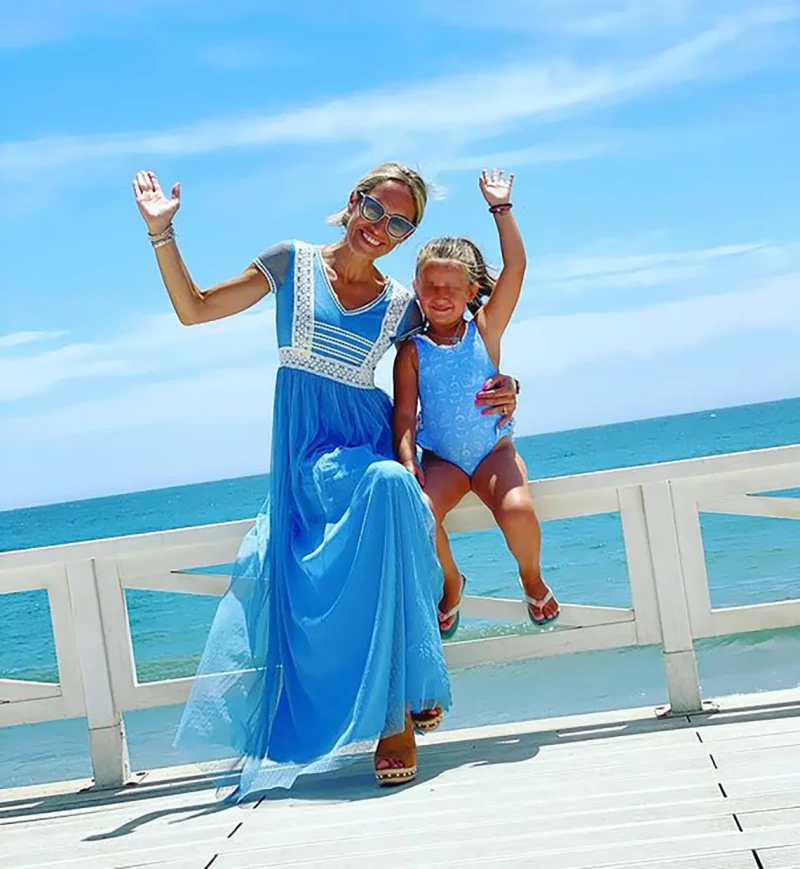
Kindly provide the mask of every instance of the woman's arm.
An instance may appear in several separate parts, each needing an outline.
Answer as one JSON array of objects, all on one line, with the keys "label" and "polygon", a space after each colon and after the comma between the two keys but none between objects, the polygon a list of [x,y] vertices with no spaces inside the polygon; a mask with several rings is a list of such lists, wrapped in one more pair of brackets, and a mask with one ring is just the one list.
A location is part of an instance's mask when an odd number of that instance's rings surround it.
[{"label": "woman's arm", "polygon": [[418,397],[418,361],[416,347],[413,341],[406,341],[399,345],[394,364],[394,392],[393,431],[395,452],[399,461],[413,474],[421,485],[425,484],[424,474],[417,461],[416,446],[416,432]]},{"label": "woman's arm", "polygon": [[519,299],[527,265],[524,244],[517,223],[511,212],[510,198],[514,177],[513,172],[506,178],[502,171],[494,170],[490,173],[484,171],[480,178],[480,187],[484,197],[492,210],[500,239],[503,267],[489,298],[478,313],[478,324],[485,339],[497,345],[510,321]]},{"label": "woman's arm", "polygon": [[245,310],[255,304],[270,291],[269,281],[256,265],[251,265],[239,275],[203,291],[194,283],[176,244],[172,221],[180,206],[180,184],[174,185],[170,198],[165,197],[155,173],[140,171],[132,183],[138,207],[148,227],[163,281],[178,318],[182,324],[189,325],[217,320]]}]

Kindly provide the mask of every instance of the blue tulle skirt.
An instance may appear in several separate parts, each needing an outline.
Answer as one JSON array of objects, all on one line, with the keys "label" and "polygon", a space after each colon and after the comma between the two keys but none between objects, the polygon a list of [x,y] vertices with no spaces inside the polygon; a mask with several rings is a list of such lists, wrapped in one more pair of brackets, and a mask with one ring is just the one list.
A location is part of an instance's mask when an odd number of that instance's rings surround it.
[{"label": "blue tulle skirt", "polygon": [[281,367],[277,376],[269,498],[238,553],[229,590],[220,602],[175,742],[192,757],[208,756],[210,750],[230,756],[228,799],[239,800],[268,787],[290,787],[299,774],[330,770],[372,749],[378,737],[403,730],[406,707],[416,711],[435,705],[450,707],[449,684],[437,622],[437,607],[442,591],[442,575],[435,553],[433,518],[412,475],[392,459],[390,399],[380,389],[359,389],[301,371]]}]

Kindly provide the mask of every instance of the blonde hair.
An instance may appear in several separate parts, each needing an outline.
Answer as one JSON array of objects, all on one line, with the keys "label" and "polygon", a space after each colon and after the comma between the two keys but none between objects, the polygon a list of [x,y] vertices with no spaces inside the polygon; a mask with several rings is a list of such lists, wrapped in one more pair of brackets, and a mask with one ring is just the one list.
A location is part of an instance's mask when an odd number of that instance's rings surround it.
[{"label": "blonde hair", "polygon": [[469,304],[469,309],[473,314],[477,312],[496,286],[496,279],[491,273],[483,255],[478,246],[468,238],[440,237],[429,241],[418,254],[416,265],[416,273],[417,277],[425,264],[432,261],[443,262],[455,262],[465,267],[470,282],[477,285],[478,291]]},{"label": "blonde hair", "polygon": [[[376,167],[364,175],[356,184],[355,191],[357,195],[367,193],[380,184],[393,181],[402,183],[408,188],[412,196],[415,208],[414,223],[419,224],[424,214],[428,198],[428,187],[425,181],[417,171],[405,165],[395,162],[388,162]],[[349,202],[344,208],[327,219],[328,224],[346,227],[351,215],[351,206]]]}]

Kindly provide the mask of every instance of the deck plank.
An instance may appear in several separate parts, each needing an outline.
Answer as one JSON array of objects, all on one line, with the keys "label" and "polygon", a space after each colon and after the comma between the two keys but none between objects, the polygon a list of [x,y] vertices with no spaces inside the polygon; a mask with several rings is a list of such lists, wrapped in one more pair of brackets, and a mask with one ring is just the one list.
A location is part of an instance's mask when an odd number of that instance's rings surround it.
[{"label": "deck plank", "polygon": [[757,853],[761,863],[762,869],[796,869],[800,864],[800,847],[794,846],[784,846],[781,847],[758,849]]},{"label": "deck plank", "polygon": [[800,806],[752,812],[741,812],[737,816],[744,831],[778,826],[795,826],[800,830]]},{"label": "deck plank", "polygon": [[[698,862],[697,857],[683,858],[622,864],[617,863],[615,869],[760,869],[750,850],[724,853],[719,852],[705,856],[705,862],[702,866]],[[611,869],[611,864],[605,865]]]},{"label": "deck plank", "polygon": [[756,771],[734,775],[729,770],[720,778],[728,797],[753,796],[778,792],[800,792],[800,773],[772,774],[765,772],[761,775]]},{"label": "deck plank", "polygon": [[[712,740],[703,743],[709,751],[722,751],[733,754],[755,750],[800,746],[800,730],[781,732],[764,732],[754,735],[740,737],[733,740]],[[698,730],[699,735],[703,740],[703,730]]]},{"label": "deck plank", "polygon": [[709,742],[718,741],[722,742],[763,735],[767,732],[771,734],[797,734],[800,730],[800,710],[796,710],[791,714],[782,714],[782,717],[767,718],[763,716],[758,716],[751,720],[742,720],[737,716],[727,716],[711,715],[703,719],[694,719],[693,725],[701,735],[703,742]]},{"label": "deck plank", "polygon": [[712,749],[711,753],[718,768],[725,770],[742,770],[752,767],[758,767],[763,770],[800,769],[800,746],[780,746],[782,747],[764,748],[732,752],[721,750]]}]

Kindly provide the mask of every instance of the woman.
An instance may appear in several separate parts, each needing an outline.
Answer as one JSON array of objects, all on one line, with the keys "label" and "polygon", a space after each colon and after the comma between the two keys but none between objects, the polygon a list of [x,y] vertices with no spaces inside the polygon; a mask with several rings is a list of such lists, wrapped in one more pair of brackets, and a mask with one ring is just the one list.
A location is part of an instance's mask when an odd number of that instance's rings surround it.
[{"label": "woman", "polygon": [[[417,772],[412,712],[423,729],[435,725],[451,702],[436,607],[442,594],[442,574],[434,552],[432,515],[413,476],[393,459],[390,400],[373,382],[374,367],[395,340],[418,326],[419,314],[410,292],[377,269],[374,262],[411,236],[423,215],[427,199],[426,184],[414,170],[391,162],[373,170],[360,180],[343,210],[331,220],[345,228],[340,242],[320,248],[299,242],[281,243],[265,251],[240,275],[202,292],[193,282],[176,246],[172,220],[181,203],[178,184],[167,198],[153,172],[139,172],[133,183],[137,204],[147,224],[165,286],[180,321],[186,325],[216,320],[242,311],[275,292],[279,359],[274,402],[270,497],[239,551],[229,590],[220,603],[178,733],[178,744],[208,750],[211,745],[236,754],[234,800],[273,786],[290,787],[299,773],[325,771],[352,759],[378,739],[374,766],[379,784],[409,782]],[[477,397],[494,412],[511,415],[516,405],[515,390],[500,376]]]}]

